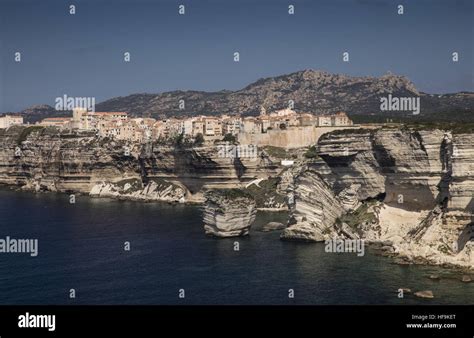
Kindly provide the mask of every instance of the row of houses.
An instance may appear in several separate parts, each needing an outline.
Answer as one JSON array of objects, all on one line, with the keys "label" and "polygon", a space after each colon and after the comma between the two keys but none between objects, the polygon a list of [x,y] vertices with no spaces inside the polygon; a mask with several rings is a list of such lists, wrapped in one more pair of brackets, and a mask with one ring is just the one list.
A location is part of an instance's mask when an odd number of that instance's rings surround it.
[{"label": "row of houses", "polygon": [[315,115],[307,113],[297,113],[290,109],[284,109],[269,114],[263,109],[258,117],[248,117],[243,119],[243,132],[252,134],[265,133],[269,130],[284,129],[303,126],[327,127],[342,126],[350,126],[354,124],[344,111],[333,114]]},{"label": "row of houses", "polygon": [[181,134],[194,138],[199,134],[203,135],[205,140],[221,140],[225,134],[237,135],[241,133],[255,134],[260,133],[265,133],[269,130],[285,129],[293,127],[306,126],[324,127],[339,126],[349,126],[354,125],[352,121],[343,111],[335,114],[317,116],[307,113],[299,114],[292,110],[287,109],[268,114],[262,114],[256,117],[247,117],[223,115],[224,116],[200,116],[184,119],[170,119],[154,122],[152,129],[152,139],[167,138]]},{"label": "row of houses", "polygon": [[90,112],[81,108],[75,108],[72,117],[56,117],[43,119],[39,124],[43,126],[54,126],[62,129],[66,129],[97,132],[99,136],[104,137],[114,137],[112,138],[141,142],[147,137],[151,137],[151,129],[155,121],[154,119],[139,118],[129,119],[127,112]]},{"label": "row of houses", "polygon": [[[143,142],[149,140],[167,140],[182,134],[190,138],[196,138],[200,133],[206,141],[221,140],[226,134],[237,135],[241,133],[252,134],[266,133],[270,130],[281,130],[294,127],[305,126],[325,127],[338,126],[349,126],[353,123],[344,112],[316,116],[308,113],[297,113],[290,109],[279,110],[268,114],[262,109],[259,116],[246,117],[225,115],[219,116],[198,116],[187,118],[171,118],[159,120],[152,118],[130,118],[126,112],[90,112],[81,108],[75,108],[71,117],[56,117],[43,119],[39,124],[45,126],[54,126],[64,129],[92,131],[103,137],[109,137],[137,142]],[[13,124],[23,124],[23,118],[7,117],[0,118],[0,128],[3,124],[6,128]]]},{"label": "row of houses", "polygon": [[215,117],[209,116],[199,116],[190,118],[180,119],[173,118],[158,120],[151,118],[129,118],[127,112],[90,112],[79,108],[73,110],[73,117],[65,117],[45,118],[39,123],[44,126],[54,126],[66,129],[97,131],[100,136],[135,141],[142,141],[148,139],[167,139],[175,137],[181,134],[194,138],[199,134],[203,136],[205,140],[213,140],[220,139],[226,134],[236,134],[240,131],[242,122],[240,118],[226,116]]}]

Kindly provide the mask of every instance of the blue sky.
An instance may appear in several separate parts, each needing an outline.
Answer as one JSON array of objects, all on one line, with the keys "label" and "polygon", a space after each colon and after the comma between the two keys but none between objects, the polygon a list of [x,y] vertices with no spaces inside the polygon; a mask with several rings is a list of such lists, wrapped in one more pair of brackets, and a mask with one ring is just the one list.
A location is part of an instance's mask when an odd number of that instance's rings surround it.
[{"label": "blue sky", "polygon": [[[113,97],[145,92],[152,93],[181,89],[205,90],[238,89],[260,78],[284,74],[309,68],[360,76],[380,76],[388,71],[407,76],[419,90],[431,93],[474,91],[473,76],[473,2],[468,0],[418,0],[414,1],[368,0],[323,1],[307,0],[148,0],[81,0],[67,1],[45,0],[0,0],[0,111],[18,111],[34,104],[54,104],[54,98],[64,95],[96,97],[96,103]],[[454,64],[450,58],[453,51],[460,52],[460,61]],[[343,51],[350,52],[350,63],[341,62]],[[178,4],[186,5],[186,15],[178,15]],[[405,5],[405,15],[397,15],[397,4]],[[131,52],[131,63],[123,62],[123,52]],[[18,64],[13,59],[16,51],[22,52],[22,61]],[[69,14],[70,3],[76,4],[76,15]],[[240,63],[233,62],[234,51],[240,52]],[[289,4],[295,5],[295,15],[288,15]]]}]

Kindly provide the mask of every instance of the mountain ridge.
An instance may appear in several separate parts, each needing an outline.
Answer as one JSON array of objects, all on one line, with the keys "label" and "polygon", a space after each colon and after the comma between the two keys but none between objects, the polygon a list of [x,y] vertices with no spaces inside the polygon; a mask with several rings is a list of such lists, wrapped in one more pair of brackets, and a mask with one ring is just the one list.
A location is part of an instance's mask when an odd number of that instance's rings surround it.
[{"label": "mountain ridge", "polygon": [[[335,74],[320,70],[306,69],[297,72],[259,79],[238,90],[203,91],[193,90],[177,90],[159,93],[137,93],[112,98],[96,104],[96,111],[127,111],[133,116],[165,117],[178,116],[189,116],[199,114],[211,115],[226,114],[257,115],[262,107],[269,111],[287,108],[291,99],[294,103],[294,110],[298,112],[309,112],[315,114],[332,113],[338,111],[345,111],[350,115],[376,115],[382,118],[408,114],[397,112],[393,114],[380,112],[380,97],[390,95],[400,97],[420,97],[421,105],[421,116],[450,119],[459,114],[461,121],[474,115],[474,93],[466,91],[448,94],[430,94],[419,91],[407,76],[393,74],[389,72],[379,77],[371,76],[351,76],[343,74]],[[45,108],[43,104],[39,110],[32,106],[20,113],[30,121],[45,117],[67,115],[67,113]],[[184,109],[179,106],[184,100]]]},{"label": "mountain ridge", "polygon": [[[130,112],[132,115],[155,116],[163,115],[168,116],[202,114],[234,114],[253,115],[258,114],[262,105],[268,111],[280,109],[288,107],[289,100],[294,100],[294,109],[298,112],[310,112],[316,114],[345,111],[352,115],[380,113],[380,97],[389,94],[396,96],[405,97],[419,96],[422,102],[422,114],[440,113],[444,110],[451,111],[458,110],[474,112],[474,93],[459,93],[439,95],[420,92],[406,76],[388,73],[379,77],[369,76],[351,76],[343,74],[334,74],[320,70],[307,69],[295,72],[271,77],[261,78],[237,90],[224,90],[211,92],[191,90],[185,91],[172,91],[155,94],[151,94],[113,98],[102,102],[97,105],[97,110],[122,110]],[[184,100],[185,108],[179,109],[179,100]],[[423,105],[428,109],[423,111]]]}]

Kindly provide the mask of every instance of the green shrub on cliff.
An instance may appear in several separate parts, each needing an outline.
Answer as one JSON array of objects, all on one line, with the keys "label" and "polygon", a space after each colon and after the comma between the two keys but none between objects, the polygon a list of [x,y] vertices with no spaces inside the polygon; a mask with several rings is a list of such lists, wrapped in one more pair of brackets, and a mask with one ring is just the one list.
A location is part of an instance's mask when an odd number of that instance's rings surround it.
[{"label": "green shrub on cliff", "polygon": [[159,186],[171,186],[174,188],[172,189],[180,188],[179,185],[177,185],[171,182],[161,178],[157,177],[152,177],[154,178],[148,178],[148,182],[153,182],[157,184]]},{"label": "green shrub on cliff", "polygon": [[360,128],[350,127],[352,128],[334,130],[326,133],[321,136],[321,138],[326,137],[330,135],[347,135],[364,134],[371,133],[375,130],[373,129],[364,128]]},{"label": "green shrub on cliff", "polygon": [[311,159],[319,157],[318,156],[318,155],[316,147],[314,145],[310,147],[309,147],[307,151],[304,153],[304,157],[307,158]]},{"label": "green shrub on cliff", "polygon": [[405,124],[402,128],[402,130],[411,130],[415,131],[430,130],[435,130],[437,129],[446,131],[450,131],[454,134],[470,134],[474,133],[474,123],[469,123],[451,122],[453,123],[445,122],[426,122],[422,123],[413,123]]},{"label": "green shrub on cliff", "polygon": [[129,179],[125,179],[117,182],[114,184],[118,186],[122,189],[124,189],[128,183],[128,187],[129,187],[126,192],[128,193],[138,191],[143,189],[142,181],[136,178],[131,178]]},{"label": "green shrub on cliff", "polygon": [[183,147],[184,143],[184,134],[182,133],[178,135],[174,138],[173,142],[174,141],[175,146],[179,148]]},{"label": "green shrub on cliff", "polygon": [[203,136],[202,133],[199,133],[195,136],[194,141],[194,146],[197,146],[198,147],[203,145],[204,141],[205,141]]},{"label": "green shrub on cliff", "polygon": [[359,227],[364,223],[370,223],[376,220],[377,216],[373,212],[369,212],[369,207],[376,203],[374,200],[365,202],[355,210],[342,216],[335,221],[341,223],[345,223],[357,232],[360,231]]},{"label": "green shrub on cliff", "polygon": [[45,128],[42,126],[31,126],[24,128],[19,135],[17,142],[19,145],[24,141],[25,141],[30,134],[37,131],[43,130]]},{"label": "green shrub on cliff", "polygon": [[288,152],[283,148],[282,147],[270,146],[265,146],[263,148],[267,154],[271,157],[282,159],[288,158],[289,156]]},{"label": "green shrub on cliff", "polygon": [[230,188],[228,189],[222,189],[210,190],[205,194],[208,196],[214,195],[217,196],[221,196],[230,200],[239,198],[243,198],[254,199],[252,195],[246,191],[236,188]]},{"label": "green shrub on cliff", "polygon": [[266,180],[259,182],[258,185],[254,184],[251,185],[247,188],[245,188],[245,191],[250,194],[254,198],[257,203],[257,207],[269,207],[264,203],[273,199],[274,204],[285,204],[285,197],[277,193],[277,188],[281,178],[276,177],[274,178],[270,178]]},{"label": "green shrub on cliff", "polygon": [[236,137],[233,135],[229,133],[225,134],[223,139],[222,141],[231,143],[235,143],[236,141]]}]

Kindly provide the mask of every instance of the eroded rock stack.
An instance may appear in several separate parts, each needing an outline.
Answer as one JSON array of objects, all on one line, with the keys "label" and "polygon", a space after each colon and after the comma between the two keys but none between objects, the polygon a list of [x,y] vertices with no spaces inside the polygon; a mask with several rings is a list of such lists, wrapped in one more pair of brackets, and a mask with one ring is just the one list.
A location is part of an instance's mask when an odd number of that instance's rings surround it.
[{"label": "eroded rock stack", "polygon": [[257,209],[255,200],[249,195],[237,189],[222,189],[220,190],[212,190],[205,193],[206,201],[203,210],[203,215],[204,229],[206,234],[218,237],[231,237],[248,235],[250,228],[256,217]]}]

